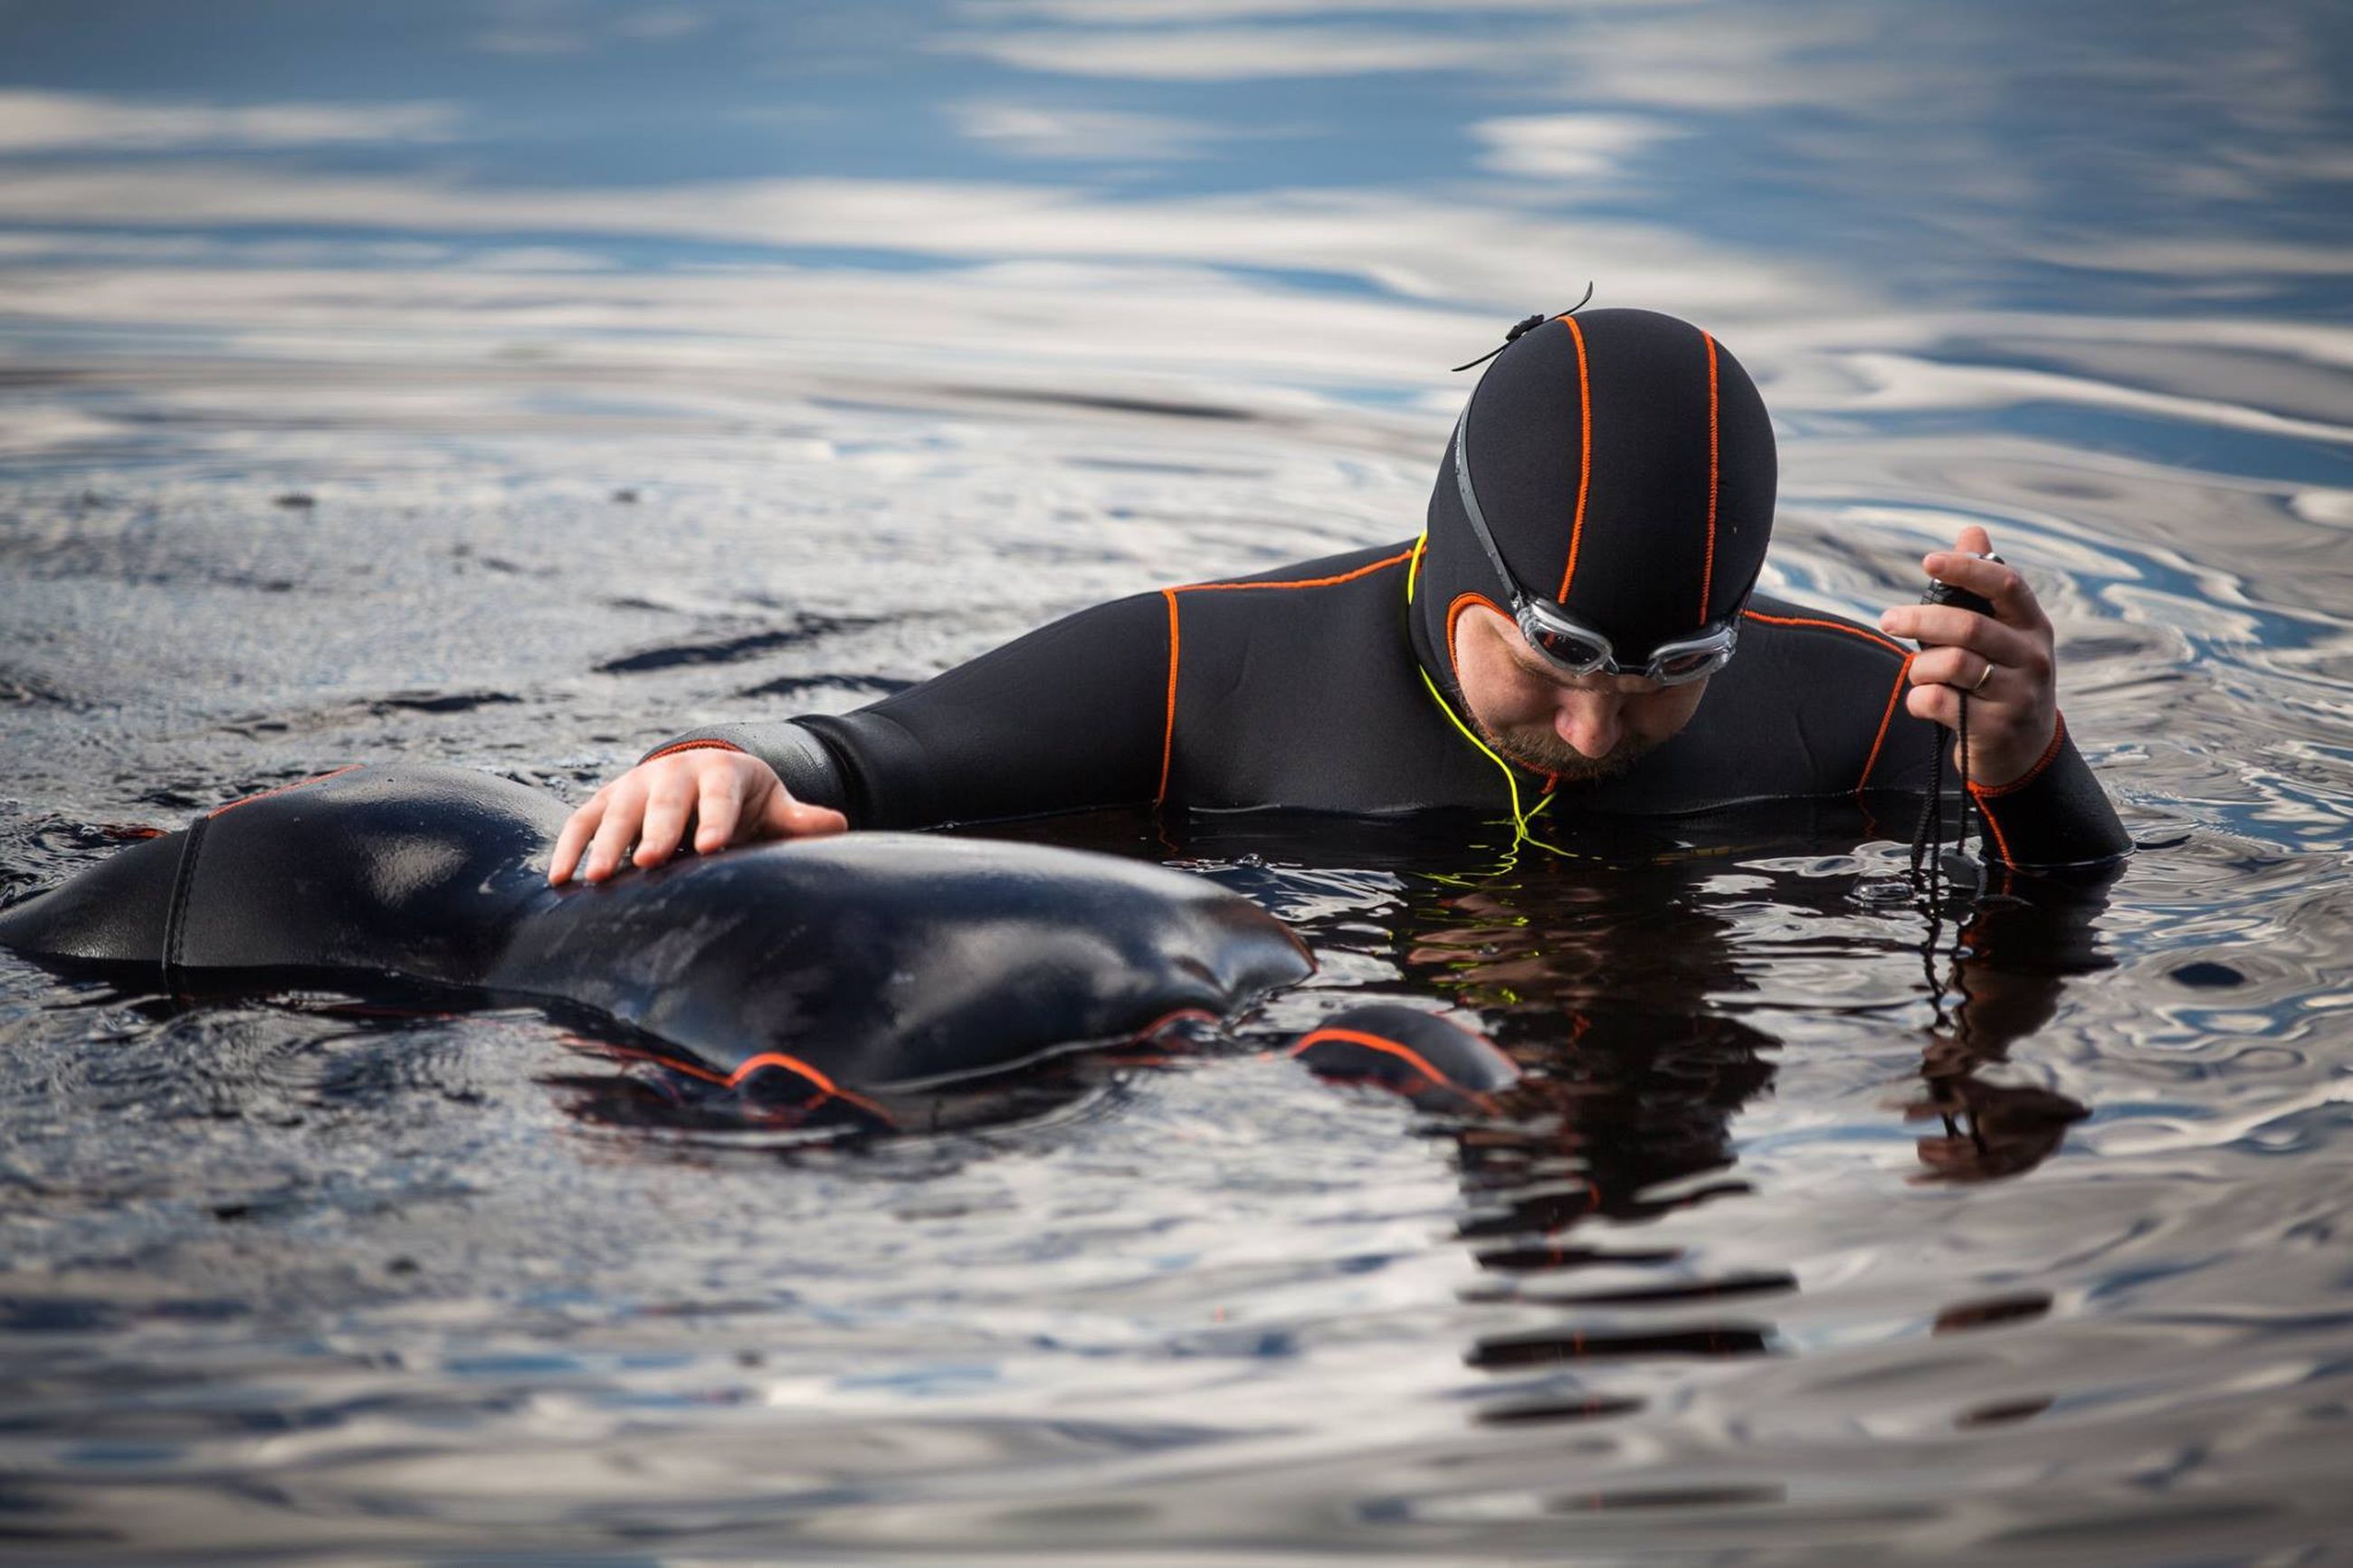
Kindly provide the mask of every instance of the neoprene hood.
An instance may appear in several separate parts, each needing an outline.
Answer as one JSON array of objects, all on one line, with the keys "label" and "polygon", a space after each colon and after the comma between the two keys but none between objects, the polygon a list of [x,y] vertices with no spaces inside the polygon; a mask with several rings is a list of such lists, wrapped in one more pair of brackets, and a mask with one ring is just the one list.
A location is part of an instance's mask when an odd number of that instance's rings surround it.
[{"label": "neoprene hood", "polygon": [[1609,638],[1622,661],[1737,614],[1756,584],[1769,541],[1777,487],[1777,454],[1769,419],[1756,386],[1733,355],[1700,328],[1662,313],[1613,308],[1556,317],[1525,332],[1493,359],[1472,394],[1460,430],[1442,456],[1428,513],[1428,541],[1412,601],[1411,633],[1421,663],[1459,700],[1450,647],[1451,621],[1467,604],[1484,603],[1508,616],[1511,602],[1465,517],[1456,469],[1460,441],[1482,512],[1513,575],[1530,596],[1552,600]]}]

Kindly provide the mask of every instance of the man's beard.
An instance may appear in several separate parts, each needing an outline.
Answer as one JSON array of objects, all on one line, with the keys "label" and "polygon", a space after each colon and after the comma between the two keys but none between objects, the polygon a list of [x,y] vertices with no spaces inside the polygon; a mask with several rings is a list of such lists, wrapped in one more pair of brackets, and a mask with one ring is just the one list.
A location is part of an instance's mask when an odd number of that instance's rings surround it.
[{"label": "man's beard", "polygon": [[1620,775],[1652,747],[1651,743],[1625,735],[1611,751],[1599,758],[1588,757],[1564,742],[1550,727],[1521,726],[1498,733],[1482,723],[1478,727],[1490,746],[1506,759],[1534,772],[1556,775],[1562,783],[1594,782]]}]

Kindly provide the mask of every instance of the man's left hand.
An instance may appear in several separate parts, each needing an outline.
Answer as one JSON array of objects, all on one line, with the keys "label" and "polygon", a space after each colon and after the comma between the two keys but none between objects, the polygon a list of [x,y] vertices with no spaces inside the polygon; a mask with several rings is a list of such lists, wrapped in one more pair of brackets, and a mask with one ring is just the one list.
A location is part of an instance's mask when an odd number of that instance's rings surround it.
[{"label": "man's left hand", "polygon": [[2026,774],[2048,750],[2058,724],[2054,630],[2022,576],[2009,564],[1979,559],[1993,549],[1987,531],[1974,524],[1962,529],[1953,552],[1928,554],[1922,564],[1932,578],[1981,595],[1995,607],[1990,616],[1955,606],[1914,605],[1894,608],[1881,616],[1881,629],[1924,645],[1910,665],[1907,711],[1957,731],[1963,692],[1970,697],[1968,756],[1956,759],[1972,783],[1990,789],[2010,784]]}]

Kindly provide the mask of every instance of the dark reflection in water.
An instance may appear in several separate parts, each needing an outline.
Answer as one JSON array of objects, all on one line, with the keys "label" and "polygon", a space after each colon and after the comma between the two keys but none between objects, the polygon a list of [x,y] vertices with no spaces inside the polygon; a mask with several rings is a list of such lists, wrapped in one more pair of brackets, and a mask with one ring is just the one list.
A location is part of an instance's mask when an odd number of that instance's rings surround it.
[{"label": "dark reflection in water", "polygon": [[[2109,887],[1997,883],[1932,925],[1907,886],[1901,806],[1645,833],[1586,826],[1513,858],[1489,825],[1106,818],[1020,829],[1197,866],[1298,924],[1324,968],[1240,1031],[1166,1059],[1077,1062],[944,1106],[937,1134],[865,1140],[707,1092],[543,1016],[371,994],[182,1003],[75,987],[0,958],[0,1550],[37,1561],[1195,1561],[2322,1562],[2348,1540],[2348,856],[2353,856],[2353,448],[2345,7],[1956,5],[1331,5],[1317,0],[961,0],[897,5],[145,5],[0,6],[0,893],[13,900],[217,801],[362,758],[455,760],[576,795],[686,724],[861,703],[1096,599],[1410,535],[1474,354],[1510,320],[1581,292],[1702,320],[1757,373],[1782,437],[1775,591],[1861,616],[1917,595],[1917,555],[1976,521],[2033,577],[2059,630],[2066,716],[2144,847]],[[1379,998],[1479,1019],[1531,1075],[1496,1115],[1449,1120],[1314,1079],[1276,1048],[1337,1007]]]},{"label": "dark reflection in water", "polygon": [[[1494,1117],[1431,1131],[1453,1142],[1468,1209],[1457,1231],[1493,1279],[1472,1297],[1572,1310],[1560,1324],[1478,1339],[1465,1360],[1491,1372],[1646,1357],[1703,1359],[1773,1353],[1772,1298],[1800,1288],[1786,1269],[1706,1276],[1683,1249],[1616,1247],[1599,1237],[1703,1205],[1750,1198],[1755,1189],[1738,1175],[1732,1124],[1745,1105],[1771,1090],[1778,1038],[1725,1007],[1743,994],[1737,924],[1705,912],[1708,883],[1729,854],[1759,855],[1775,835],[1718,828],[1694,841],[1636,826],[1577,834],[1573,847],[1528,845],[1481,870],[1432,870],[1462,854],[1457,831],[1392,828],[1379,858],[1403,868],[1404,900],[1375,923],[1356,916],[1324,940],[1387,955],[1403,989],[1476,1016],[1529,1074]],[[1984,1077],[2056,1014],[2066,978],[2111,967],[2092,936],[2114,873],[2061,879],[2004,876],[1979,899],[1936,899],[1924,884],[1868,883],[1875,900],[1909,890],[1923,905],[1917,943],[1930,1004],[1929,1027],[1889,1032],[1920,1040],[1917,1085],[1901,1114],[1940,1122],[1942,1134],[1918,1140],[1919,1181],[1978,1183],[2021,1173],[2042,1163],[2090,1109],[2063,1092]],[[1481,1414],[1489,1422],[1586,1421],[1641,1410],[1643,1402],[1583,1387],[1584,1366],[1562,1388],[1520,1383]],[[1303,826],[1293,840],[1261,826],[1199,835],[1177,848],[1266,861],[1315,844]],[[1855,883],[1783,876],[1771,891],[1776,909],[1835,921],[1860,889]],[[1937,1333],[2040,1316],[2051,1299],[2040,1296],[1949,1305],[1936,1318]],[[1577,1273],[1599,1269],[1646,1281],[1578,1289]],[[1676,1313],[1670,1328],[1641,1325],[1641,1311],[1655,1306]]]}]

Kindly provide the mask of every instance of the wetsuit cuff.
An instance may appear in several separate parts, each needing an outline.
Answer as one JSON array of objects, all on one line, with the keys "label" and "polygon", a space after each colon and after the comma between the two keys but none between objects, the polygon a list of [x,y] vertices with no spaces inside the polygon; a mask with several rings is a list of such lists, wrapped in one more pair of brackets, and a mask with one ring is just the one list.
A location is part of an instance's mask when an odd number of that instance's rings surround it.
[{"label": "wetsuit cuff", "polygon": [[2110,861],[2128,853],[2133,845],[2090,766],[2067,736],[2063,721],[2051,747],[2026,775],[2005,785],[1989,787],[1971,784],[1968,790],[1984,826],[1989,848],[2003,864],[2019,868],[2076,866]]},{"label": "wetsuit cuff", "polygon": [[842,769],[833,752],[817,735],[796,721],[709,726],[669,739],[647,752],[640,762],[695,749],[727,749],[752,755],[773,768],[795,800],[845,812],[856,826],[859,815],[851,811]]},{"label": "wetsuit cuff", "polygon": [[667,742],[639,758],[639,765],[663,757],[693,750],[713,749],[742,752],[746,749],[731,741],[715,737],[701,737],[682,739]]}]

